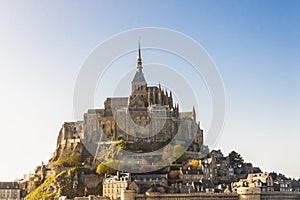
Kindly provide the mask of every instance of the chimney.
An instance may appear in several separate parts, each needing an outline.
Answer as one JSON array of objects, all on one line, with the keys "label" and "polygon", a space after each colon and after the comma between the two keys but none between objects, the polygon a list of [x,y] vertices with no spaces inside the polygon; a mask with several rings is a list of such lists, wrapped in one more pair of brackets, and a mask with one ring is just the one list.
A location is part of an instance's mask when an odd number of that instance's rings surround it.
[{"label": "chimney", "polygon": [[117,172],[117,180],[121,179],[120,178],[120,174],[118,170]]}]

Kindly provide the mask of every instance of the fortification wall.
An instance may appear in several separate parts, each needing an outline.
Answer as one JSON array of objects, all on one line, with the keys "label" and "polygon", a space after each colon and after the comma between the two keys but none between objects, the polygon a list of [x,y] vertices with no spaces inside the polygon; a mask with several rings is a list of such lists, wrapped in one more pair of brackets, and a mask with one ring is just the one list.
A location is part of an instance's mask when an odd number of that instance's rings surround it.
[{"label": "fortification wall", "polygon": [[144,194],[136,194],[134,190],[121,190],[121,200],[189,200],[193,199],[210,200],[219,200],[223,199],[230,200],[300,200],[300,192],[261,192],[259,188],[243,188],[237,193],[226,194],[224,193],[201,193],[171,194],[161,194],[157,192],[150,193]]},{"label": "fortification wall", "polygon": [[237,194],[233,194],[215,193],[197,193],[177,194],[179,193],[173,194],[162,194],[156,193],[140,194],[136,194],[134,191],[130,190],[123,190],[121,193],[121,200],[189,200],[193,199],[210,200],[224,199],[229,200],[239,200],[239,198]]},{"label": "fortification wall", "polygon": [[292,200],[292,199],[295,200],[300,200],[300,192],[262,192],[260,196],[260,199],[263,200]]}]

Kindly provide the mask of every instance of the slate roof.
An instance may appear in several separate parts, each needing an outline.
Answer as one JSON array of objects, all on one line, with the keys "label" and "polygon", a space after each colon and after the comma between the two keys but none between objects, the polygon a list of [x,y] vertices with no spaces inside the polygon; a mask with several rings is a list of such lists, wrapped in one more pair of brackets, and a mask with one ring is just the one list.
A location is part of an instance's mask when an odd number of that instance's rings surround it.
[{"label": "slate roof", "polygon": [[147,191],[148,193],[151,192],[160,192],[156,186],[152,185]]},{"label": "slate roof", "polygon": [[258,167],[254,167],[253,169],[253,173],[262,173],[261,169]]},{"label": "slate roof", "polygon": [[110,97],[112,98],[107,98],[107,102],[111,102],[111,105],[113,108],[118,107],[116,108],[123,107],[127,107],[128,103],[128,97]]},{"label": "slate roof", "polygon": [[133,82],[146,83],[146,81],[144,77],[144,75],[142,71],[136,71],[135,75],[132,81]]},{"label": "slate roof", "polygon": [[269,173],[269,174],[272,178],[274,180],[278,177],[277,173],[273,172]]},{"label": "slate roof", "polygon": [[153,180],[159,179],[159,180],[168,178],[167,177],[167,175],[165,174],[137,174],[136,176],[135,174],[133,178],[136,180],[144,180],[144,179],[148,180],[152,179]]},{"label": "slate roof", "polygon": [[0,189],[19,189],[20,187],[18,183],[16,182],[0,182]]},{"label": "slate roof", "polygon": [[226,161],[226,157],[216,157],[215,160],[218,161]]},{"label": "slate roof", "polygon": [[182,170],[182,174],[195,175],[203,174],[203,171],[201,170]]},{"label": "slate roof", "polygon": [[149,188],[151,184],[142,182],[140,181],[134,181],[128,186],[130,190],[131,189],[135,189],[135,187],[138,187],[139,191],[139,193],[144,194]]},{"label": "slate roof", "polygon": [[247,167],[253,167],[252,163],[244,163],[244,166]]}]

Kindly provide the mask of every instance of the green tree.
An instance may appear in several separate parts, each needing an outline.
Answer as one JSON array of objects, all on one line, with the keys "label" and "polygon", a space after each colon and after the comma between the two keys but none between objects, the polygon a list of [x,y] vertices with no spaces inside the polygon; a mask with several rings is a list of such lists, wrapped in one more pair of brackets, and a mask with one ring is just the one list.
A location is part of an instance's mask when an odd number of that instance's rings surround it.
[{"label": "green tree", "polygon": [[108,160],[108,161],[100,163],[97,167],[96,172],[101,175],[108,174],[116,174],[117,172],[118,171],[115,169],[120,169],[122,167],[122,163],[120,161],[114,160]]},{"label": "green tree", "polygon": [[184,147],[180,145],[179,146],[178,144],[174,146],[173,151],[173,155],[176,159],[177,157],[177,161],[180,162],[184,161],[186,157],[186,153]]},{"label": "green tree", "polygon": [[234,151],[232,151],[231,153],[230,151],[228,158],[229,156],[230,164],[231,164],[233,168],[238,168],[242,167],[243,163],[244,165],[244,160],[241,155]]}]

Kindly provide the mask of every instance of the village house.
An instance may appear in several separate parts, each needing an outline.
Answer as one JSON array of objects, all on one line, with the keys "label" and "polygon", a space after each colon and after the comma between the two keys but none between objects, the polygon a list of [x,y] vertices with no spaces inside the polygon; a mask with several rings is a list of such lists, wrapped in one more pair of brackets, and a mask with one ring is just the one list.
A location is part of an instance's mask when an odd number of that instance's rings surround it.
[{"label": "village house", "polygon": [[129,173],[123,173],[118,171],[117,174],[118,175],[106,175],[106,176],[103,182],[103,196],[112,199],[119,199],[121,196],[121,190],[127,188],[131,181],[131,177]]},{"label": "village house", "polygon": [[156,185],[167,186],[168,184],[168,175],[166,174],[135,174],[137,175],[133,175],[132,177],[135,182],[137,182],[150,185]]},{"label": "village house", "polygon": [[0,199],[10,200],[19,200],[21,195],[21,192],[19,184],[16,182],[0,182]]},{"label": "village house", "polygon": [[186,169],[188,170],[182,170],[184,169],[180,168],[179,177],[181,181],[182,179],[183,184],[190,183],[194,182],[193,181],[197,182],[203,179],[204,177],[203,171],[201,170],[192,170]]}]

